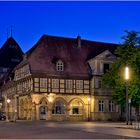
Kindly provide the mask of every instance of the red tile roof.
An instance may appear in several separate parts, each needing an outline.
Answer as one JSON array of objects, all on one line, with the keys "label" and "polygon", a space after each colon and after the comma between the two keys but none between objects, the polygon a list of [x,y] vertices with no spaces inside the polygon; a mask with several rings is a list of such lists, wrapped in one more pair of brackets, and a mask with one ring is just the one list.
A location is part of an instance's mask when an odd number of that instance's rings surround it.
[{"label": "red tile roof", "polygon": [[[108,50],[113,53],[117,46],[117,44],[106,43],[91,41],[85,40],[81,40],[81,48],[78,48],[77,39],[71,38],[57,37],[53,36],[43,35],[40,40],[36,43],[36,45],[31,48],[26,54],[27,54],[27,58],[26,63],[27,61],[30,65],[32,72],[37,73],[44,73],[52,75],[57,76],[59,75],[68,77],[75,76],[89,77],[89,68],[87,62],[88,59],[92,58],[106,50]],[[54,60],[58,60],[56,59],[61,59],[64,63],[64,71],[59,73],[56,69],[56,65]],[[18,66],[19,67],[26,62],[22,61]]]}]

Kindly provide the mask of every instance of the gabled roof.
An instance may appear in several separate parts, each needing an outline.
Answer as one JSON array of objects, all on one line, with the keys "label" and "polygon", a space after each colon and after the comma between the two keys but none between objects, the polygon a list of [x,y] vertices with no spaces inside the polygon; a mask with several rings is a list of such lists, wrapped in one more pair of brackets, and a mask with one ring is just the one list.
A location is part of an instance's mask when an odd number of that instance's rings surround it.
[{"label": "gabled roof", "polygon": [[[59,75],[61,74],[67,76],[76,75],[89,77],[89,68],[87,64],[87,60],[93,58],[106,50],[109,50],[113,54],[117,46],[117,44],[115,44],[99,42],[85,40],[81,40],[81,48],[78,48],[77,39],[71,38],[58,37],[54,36],[43,35],[39,41],[26,53],[27,57],[27,60],[30,65],[30,66],[32,73],[35,72],[45,72],[49,74],[55,75]],[[64,72],[62,73],[56,71],[56,66],[53,62],[54,59],[59,59],[63,61],[64,63]],[[18,66],[19,67],[23,64],[25,64],[23,60]]]},{"label": "gabled roof", "polygon": [[110,59],[112,60],[112,61],[116,59],[116,56],[108,50],[105,50],[105,51],[92,58],[87,61],[90,62],[99,58],[102,59],[107,59],[105,58]]},{"label": "gabled roof", "polygon": [[0,67],[13,68],[19,63],[22,59],[23,52],[18,44],[13,38],[14,37],[10,37],[10,39],[9,37],[1,48],[0,51]]}]

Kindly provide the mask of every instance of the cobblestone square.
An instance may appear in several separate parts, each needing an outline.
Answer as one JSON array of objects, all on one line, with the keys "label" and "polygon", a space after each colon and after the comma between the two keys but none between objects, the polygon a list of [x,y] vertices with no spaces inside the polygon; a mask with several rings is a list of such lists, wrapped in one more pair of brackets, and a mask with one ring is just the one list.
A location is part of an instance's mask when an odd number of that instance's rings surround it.
[{"label": "cobblestone square", "polygon": [[31,121],[17,121],[16,123],[12,122],[7,122],[1,121],[0,124],[0,139],[47,139],[99,139],[131,139],[140,138],[140,135],[139,130],[129,129],[128,129],[121,127],[125,124],[111,123],[107,123],[87,122],[53,122],[39,121],[35,122]]}]

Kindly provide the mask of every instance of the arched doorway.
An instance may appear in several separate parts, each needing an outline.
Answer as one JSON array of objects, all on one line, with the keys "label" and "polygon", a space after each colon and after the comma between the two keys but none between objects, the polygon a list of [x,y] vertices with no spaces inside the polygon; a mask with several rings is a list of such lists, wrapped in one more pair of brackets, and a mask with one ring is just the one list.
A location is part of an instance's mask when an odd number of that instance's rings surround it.
[{"label": "arched doorway", "polygon": [[48,109],[47,111],[47,106],[40,106],[39,111],[40,116],[40,120],[46,120],[47,119],[47,115]]},{"label": "arched doorway", "polygon": [[40,101],[39,112],[39,119],[42,120],[46,120],[48,115],[48,111],[47,102],[45,98],[44,98]]}]

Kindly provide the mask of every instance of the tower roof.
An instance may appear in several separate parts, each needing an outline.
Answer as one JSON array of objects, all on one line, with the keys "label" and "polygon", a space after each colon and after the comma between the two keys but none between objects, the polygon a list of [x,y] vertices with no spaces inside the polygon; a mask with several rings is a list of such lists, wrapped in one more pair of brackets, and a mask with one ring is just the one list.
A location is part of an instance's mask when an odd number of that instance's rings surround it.
[{"label": "tower roof", "polygon": [[23,52],[18,44],[14,39],[15,38],[12,37],[8,38],[1,48],[0,51],[0,67],[12,68],[16,66],[22,59]]}]

